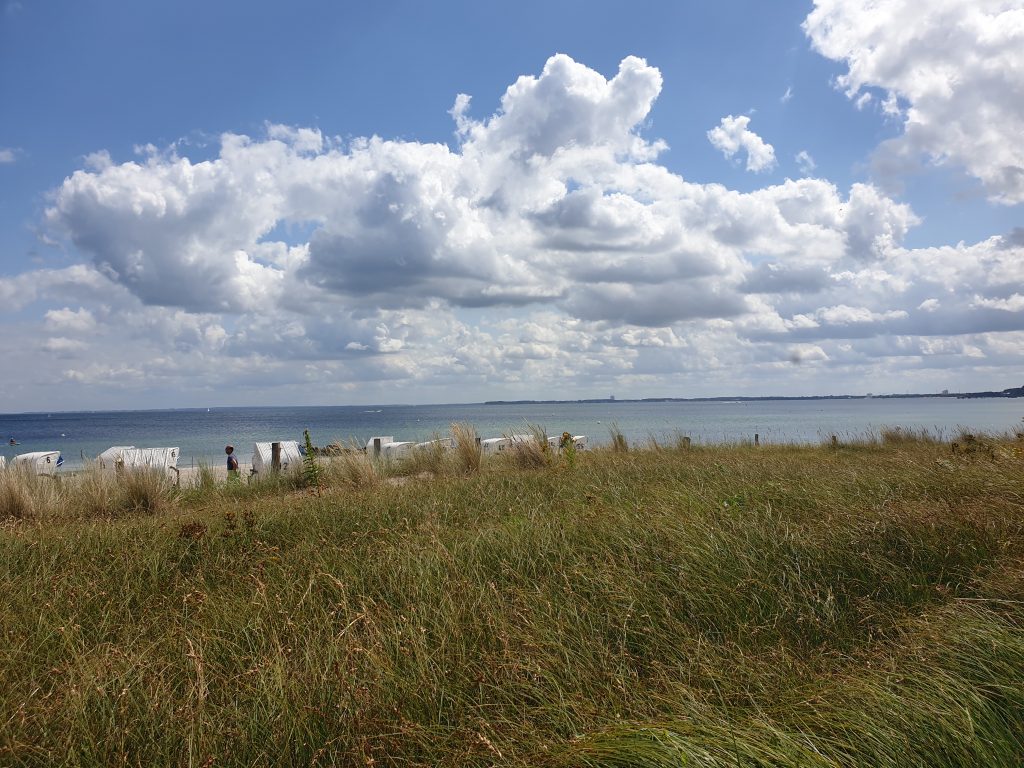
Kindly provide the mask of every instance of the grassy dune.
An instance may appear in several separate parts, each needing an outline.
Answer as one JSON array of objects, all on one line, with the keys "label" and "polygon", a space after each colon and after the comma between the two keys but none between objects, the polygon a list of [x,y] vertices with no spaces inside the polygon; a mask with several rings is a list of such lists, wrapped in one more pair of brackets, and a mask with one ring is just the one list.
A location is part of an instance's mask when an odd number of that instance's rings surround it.
[{"label": "grassy dune", "polygon": [[[836,447],[700,447],[581,453],[574,461],[533,455],[483,463],[419,457],[415,466],[366,467],[355,456],[324,468],[319,489],[302,488],[301,475],[261,486],[212,486],[111,496],[109,507],[74,500],[78,490],[40,486],[48,496],[14,514],[0,483],[0,510],[10,517],[0,532],[0,765],[707,766],[1018,766],[1024,763],[1024,460],[1016,442],[976,440],[958,448],[910,434],[893,439]],[[397,484],[386,477],[410,473],[416,480]]]}]

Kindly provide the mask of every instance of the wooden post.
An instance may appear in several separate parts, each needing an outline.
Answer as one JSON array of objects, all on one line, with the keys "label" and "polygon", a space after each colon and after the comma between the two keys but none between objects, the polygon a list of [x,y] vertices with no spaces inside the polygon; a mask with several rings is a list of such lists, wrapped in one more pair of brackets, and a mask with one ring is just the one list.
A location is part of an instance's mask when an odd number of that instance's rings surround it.
[{"label": "wooden post", "polygon": [[271,470],[275,473],[279,472],[281,468],[281,442],[273,442],[271,445],[272,456],[271,454]]},{"label": "wooden post", "polygon": [[691,445],[691,438],[688,436],[684,436],[683,439],[683,445],[684,449],[689,450]]},{"label": "wooden post", "polygon": [[481,444],[481,439],[478,435],[475,439],[475,443],[478,449],[480,448]]},{"label": "wooden post", "polygon": [[754,444],[755,446],[759,446],[759,434],[755,432],[754,439]]},{"label": "wooden post", "polygon": [[832,435],[831,438],[831,443],[833,448],[837,448],[838,446],[838,439],[836,435]]},{"label": "wooden post", "polygon": [[380,456],[381,450],[381,438],[373,438],[373,450],[375,458]]}]

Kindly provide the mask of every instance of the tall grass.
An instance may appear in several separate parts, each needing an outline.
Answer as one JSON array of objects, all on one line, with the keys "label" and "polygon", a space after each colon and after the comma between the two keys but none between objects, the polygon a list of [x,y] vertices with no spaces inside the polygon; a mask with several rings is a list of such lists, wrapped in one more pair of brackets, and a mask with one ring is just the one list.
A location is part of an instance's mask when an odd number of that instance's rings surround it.
[{"label": "tall grass", "polygon": [[207,492],[212,490],[218,486],[216,473],[210,465],[201,462],[198,467],[194,477],[193,487],[200,492]]},{"label": "tall grass", "polygon": [[544,427],[533,423],[527,423],[528,435],[521,437],[514,437],[511,444],[504,454],[508,461],[515,467],[519,469],[537,469],[551,466],[553,462],[553,455],[548,442],[548,436]]},{"label": "tall grass", "polygon": [[[911,649],[883,648],[880,653],[860,660],[861,670],[848,664],[830,684],[810,683],[797,692],[786,694],[771,708],[744,707],[734,717],[725,716],[718,708],[697,703],[688,719],[617,726],[577,738],[558,755],[557,764],[564,766],[730,766],[734,765],[867,766],[1010,766],[1018,764],[1024,751],[1020,717],[1024,706],[1024,694],[1019,687],[1006,689],[1004,682],[1019,673],[1024,663],[1024,623],[984,604],[968,604],[938,610],[928,621],[914,620],[903,636]],[[985,644],[987,663],[977,664],[978,644]]]},{"label": "tall grass", "polygon": [[40,475],[18,468],[0,471],[0,519],[7,518],[26,520],[67,520],[104,518],[127,514],[152,514],[165,512],[175,507],[176,493],[172,482],[164,471],[143,469],[115,473],[88,466],[84,471],[68,477]]},{"label": "tall grass", "polygon": [[74,487],[71,495],[74,499],[73,505],[84,518],[101,518],[115,514],[120,507],[121,489],[117,477],[113,471],[105,471],[97,465],[89,466],[73,479]]},{"label": "tall grass", "polygon": [[938,444],[943,442],[942,435],[925,427],[914,428],[912,427],[890,426],[881,428],[880,437],[883,444],[890,445],[903,445],[917,443]]},{"label": "tall grass", "polygon": [[479,471],[481,462],[481,450],[478,441],[478,434],[473,426],[465,423],[454,423],[451,427],[451,432],[455,445],[455,457],[457,469],[463,474],[470,474]]},{"label": "tall grass", "polygon": [[450,476],[456,473],[457,469],[455,456],[451,445],[439,435],[435,434],[428,444],[416,447],[406,456],[394,462],[394,470],[395,474],[406,476],[430,476],[437,477]]},{"label": "tall grass", "polygon": [[59,517],[67,513],[65,501],[59,485],[59,478],[38,474],[21,467],[11,467],[0,470],[0,519],[6,518],[20,520],[37,519],[46,516]]},{"label": "tall grass", "polygon": [[161,469],[132,469],[121,472],[117,480],[118,493],[116,512],[154,514],[167,511],[173,504],[175,492],[173,483],[165,471]]},{"label": "tall grass", "polygon": [[616,422],[609,426],[610,448],[613,452],[622,453],[628,452],[628,441]]},{"label": "tall grass", "polygon": [[360,447],[353,441],[346,450],[328,460],[325,465],[324,480],[328,486],[339,486],[355,489],[363,489],[373,487],[381,481],[380,469]]},{"label": "tall grass", "polygon": [[576,471],[522,471],[506,464],[432,482],[350,487],[321,497],[289,493],[180,500],[181,510],[84,525],[58,521],[9,525],[0,532],[0,580],[7,586],[0,608],[0,765],[128,765],[815,766],[1019,766],[1024,757],[1024,497],[1017,460],[952,454],[948,446],[921,442],[866,446],[853,453],[845,448],[770,446],[587,452]]}]

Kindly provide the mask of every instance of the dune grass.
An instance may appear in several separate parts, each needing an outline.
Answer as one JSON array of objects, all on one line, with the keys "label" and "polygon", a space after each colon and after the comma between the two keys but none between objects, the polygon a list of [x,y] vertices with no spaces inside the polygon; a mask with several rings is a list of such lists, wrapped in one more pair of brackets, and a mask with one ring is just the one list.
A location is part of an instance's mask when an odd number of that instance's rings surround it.
[{"label": "dune grass", "polygon": [[378,484],[381,479],[380,468],[363,452],[353,443],[348,450],[332,458],[326,463],[325,476],[325,482],[331,485],[338,485],[355,489],[363,489],[372,487]]},{"label": "dune grass", "polygon": [[50,476],[37,474],[27,469],[18,467],[8,467],[0,471],[0,519],[29,520],[47,516],[64,516],[66,512],[66,503],[57,480]]},{"label": "dune grass", "polygon": [[460,474],[471,474],[480,470],[482,457],[476,429],[471,425],[463,423],[452,424],[452,436],[455,446],[455,465]]},{"label": "dune grass", "polygon": [[45,514],[12,517],[0,533],[0,581],[7,586],[0,607],[0,764],[6,765],[737,766],[1019,766],[1024,761],[1024,484],[1018,446],[997,441],[992,453],[958,453],[938,440],[901,440],[838,446],[703,446],[581,453],[574,461],[520,469],[511,461],[484,461],[478,472],[435,473],[401,485],[328,481],[321,496],[293,486],[183,493],[159,512],[93,520]]},{"label": "dune grass", "polygon": [[[628,441],[616,422],[609,426],[610,448],[613,452],[623,453],[628,452]],[[659,447],[656,442],[652,439],[652,443]]]},{"label": "dune grass", "polygon": [[0,471],[0,520],[6,519],[68,521],[74,519],[106,518],[125,515],[162,513],[174,507],[177,493],[174,484],[164,472],[145,469],[116,473],[88,466],[84,471],[70,477],[43,475],[17,468]]},{"label": "dune grass", "polygon": [[515,468],[520,470],[539,469],[553,465],[555,461],[555,456],[549,445],[547,432],[542,426],[527,422],[527,433],[522,436],[513,438],[508,450],[504,451],[501,458]]}]

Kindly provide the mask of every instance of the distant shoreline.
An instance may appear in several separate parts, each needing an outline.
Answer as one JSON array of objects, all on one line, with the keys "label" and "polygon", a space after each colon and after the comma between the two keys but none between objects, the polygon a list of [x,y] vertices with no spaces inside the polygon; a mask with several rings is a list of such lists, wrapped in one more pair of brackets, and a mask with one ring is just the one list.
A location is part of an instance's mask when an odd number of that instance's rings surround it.
[{"label": "distant shoreline", "polygon": [[615,398],[617,397],[564,400],[497,400],[485,401],[482,405],[526,405],[549,404],[598,403],[653,403],[676,402],[744,402],[844,400],[941,398],[956,399],[1002,398],[1013,398],[1024,397],[1024,386],[999,391],[924,393],[866,395],[817,395],[795,396],[745,396],[683,397]]},{"label": "distant shoreline", "polygon": [[0,413],[0,417],[50,416],[55,415],[107,413],[126,413],[211,412],[269,410],[285,408],[346,408],[351,409],[421,407],[450,407],[516,405],[591,404],[635,403],[766,402],[874,400],[916,399],[1004,399],[1024,397],[1024,386],[995,391],[885,394],[793,395],[743,395],[686,397],[605,398],[488,400],[483,402],[435,403],[319,404],[291,406],[271,405],[240,405],[184,406],[161,408],[92,409],[29,411],[13,411]]}]

